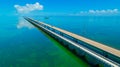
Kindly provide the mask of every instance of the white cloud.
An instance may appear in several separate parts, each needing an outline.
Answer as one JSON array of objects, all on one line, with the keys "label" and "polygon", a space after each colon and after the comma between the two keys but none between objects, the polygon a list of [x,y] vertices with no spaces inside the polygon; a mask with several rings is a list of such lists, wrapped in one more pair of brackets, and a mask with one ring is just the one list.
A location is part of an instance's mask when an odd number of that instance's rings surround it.
[{"label": "white cloud", "polygon": [[26,4],[25,6],[15,5],[13,6],[17,9],[18,13],[28,13],[32,11],[39,10],[43,10],[43,5],[42,5],[37,2],[34,4]]},{"label": "white cloud", "polygon": [[95,11],[93,10],[89,10],[89,13],[95,13]]},{"label": "white cloud", "polygon": [[104,10],[105,9],[101,10],[94,10],[82,11],[78,12],[80,13],[76,13],[68,14],[71,16],[107,16],[118,15],[116,16],[120,15],[120,11],[117,9],[108,9]]},{"label": "white cloud", "polygon": [[25,20],[21,17],[18,19],[19,21],[17,25],[17,27],[18,29],[25,28],[31,29],[35,27],[34,26]]},{"label": "white cloud", "polygon": [[118,13],[119,12],[118,9],[110,9],[106,10],[89,10],[88,13],[100,14],[113,13]]}]

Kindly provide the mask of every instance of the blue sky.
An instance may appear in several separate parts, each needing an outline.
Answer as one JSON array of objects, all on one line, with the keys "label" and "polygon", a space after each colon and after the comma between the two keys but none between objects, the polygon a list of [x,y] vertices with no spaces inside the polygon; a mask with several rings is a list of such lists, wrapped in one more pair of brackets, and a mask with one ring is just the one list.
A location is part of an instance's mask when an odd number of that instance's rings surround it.
[{"label": "blue sky", "polygon": [[84,11],[88,12],[87,11],[89,12],[89,10],[93,10],[93,12],[96,12],[98,9],[98,12],[103,10],[107,11],[108,10],[112,10],[117,9],[118,12],[120,9],[120,0],[4,0],[0,1],[0,15],[14,15],[16,12],[16,8],[13,6],[16,5],[25,6],[27,4],[33,4],[37,2],[41,5],[43,5],[43,10],[38,10],[33,13],[35,14],[35,12],[38,14],[43,13],[41,14],[45,13],[50,14],[55,13],[59,14],[64,13],[70,14],[71,13],[75,14],[73,13],[80,13],[81,11],[86,12]]}]

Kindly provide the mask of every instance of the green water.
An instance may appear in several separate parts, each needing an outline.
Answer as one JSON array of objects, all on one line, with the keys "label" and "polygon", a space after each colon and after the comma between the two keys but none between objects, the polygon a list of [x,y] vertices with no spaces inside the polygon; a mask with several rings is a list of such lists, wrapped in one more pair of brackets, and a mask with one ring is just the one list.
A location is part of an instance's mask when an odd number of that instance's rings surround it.
[{"label": "green water", "polygon": [[[77,57],[67,49],[59,43],[54,39],[45,33],[41,31],[44,35],[50,39],[51,42],[52,40],[52,42],[56,47],[62,49],[58,52],[60,52],[60,55],[58,55],[62,57],[58,59],[60,60],[60,61],[58,61],[62,64],[57,64],[56,63],[56,67],[58,65],[59,66],[60,65],[60,67],[67,67],[67,66],[71,67],[75,66],[73,67],[88,67],[90,66],[81,59]],[[62,63],[61,63],[62,59],[61,61],[60,59],[64,58],[64,60],[64,62]],[[65,53],[63,55],[63,52],[67,52]],[[57,53],[52,53],[54,55]],[[68,63],[64,63],[67,62],[70,62]],[[66,64],[67,64],[67,65],[66,66]]]}]

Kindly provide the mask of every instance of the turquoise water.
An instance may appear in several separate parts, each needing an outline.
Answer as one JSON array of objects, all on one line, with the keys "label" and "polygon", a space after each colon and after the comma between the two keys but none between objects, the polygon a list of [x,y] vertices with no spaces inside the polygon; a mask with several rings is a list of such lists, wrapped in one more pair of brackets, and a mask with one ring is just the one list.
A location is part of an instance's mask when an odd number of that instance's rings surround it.
[{"label": "turquoise water", "polygon": [[32,28],[30,29],[27,27],[17,28],[18,22],[22,19],[18,19],[20,18],[16,16],[8,16],[6,17],[2,17],[0,21],[1,22],[0,25],[0,67],[88,67],[89,65],[84,61],[77,57],[65,48],[60,44],[50,37],[36,28]]},{"label": "turquoise water", "polygon": [[[65,48],[60,44],[50,37],[36,28],[29,28],[27,24],[28,24],[25,20],[21,19],[17,16],[8,16],[6,17],[2,17],[0,21],[0,67],[88,67],[89,65],[84,61],[78,58],[73,54]],[[120,17],[118,16],[49,16],[49,19],[45,19],[44,17],[36,16],[32,16],[32,18],[33,18],[40,21],[45,22],[47,23],[61,28],[77,34],[99,42],[107,45],[120,50],[120,39],[119,41],[120,35],[119,37],[120,31]],[[17,28],[18,22],[25,22],[26,24],[23,23],[21,24],[23,24],[21,28]]]}]

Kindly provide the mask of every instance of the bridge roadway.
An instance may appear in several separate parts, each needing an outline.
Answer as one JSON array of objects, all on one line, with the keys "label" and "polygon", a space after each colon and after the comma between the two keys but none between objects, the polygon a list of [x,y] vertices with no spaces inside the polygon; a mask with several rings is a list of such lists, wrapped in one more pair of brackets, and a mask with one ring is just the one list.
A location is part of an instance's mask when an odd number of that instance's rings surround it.
[{"label": "bridge roadway", "polygon": [[50,27],[54,29],[64,33],[77,39],[89,44],[93,46],[103,50],[107,52],[117,56],[120,57],[120,50],[115,49],[111,47],[105,45],[97,42],[89,39],[81,36],[79,35],[77,35],[75,34],[62,29],[52,26],[42,22],[40,22],[40,23]]},{"label": "bridge roadway", "polygon": [[[78,44],[66,38],[65,38],[62,36],[52,31],[51,31],[48,29],[40,25],[44,25],[59,31],[64,33],[70,36],[82,41],[87,43],[100,49],[112,54],[118,57],[120,57],[120,51],[111,47],[105,45],[97,42],[89,39],[81,36],[67,31],[56,27],[54,26],[52,26],[48,24],[41,22],[40,22],[36,20],[34,20],[30,18],[25,18],[25,19],[33,24],[37,25],[48,32],[49,32],[62,39],[68,42],[81,49],[91,55],[97,58],[110,65],[114,67],[120,67],[119,64],[101,55],[91,50],[90,50],[87,48],[83,46],[81,46]],[[37,23],[34,23],[35,22]]]}]

